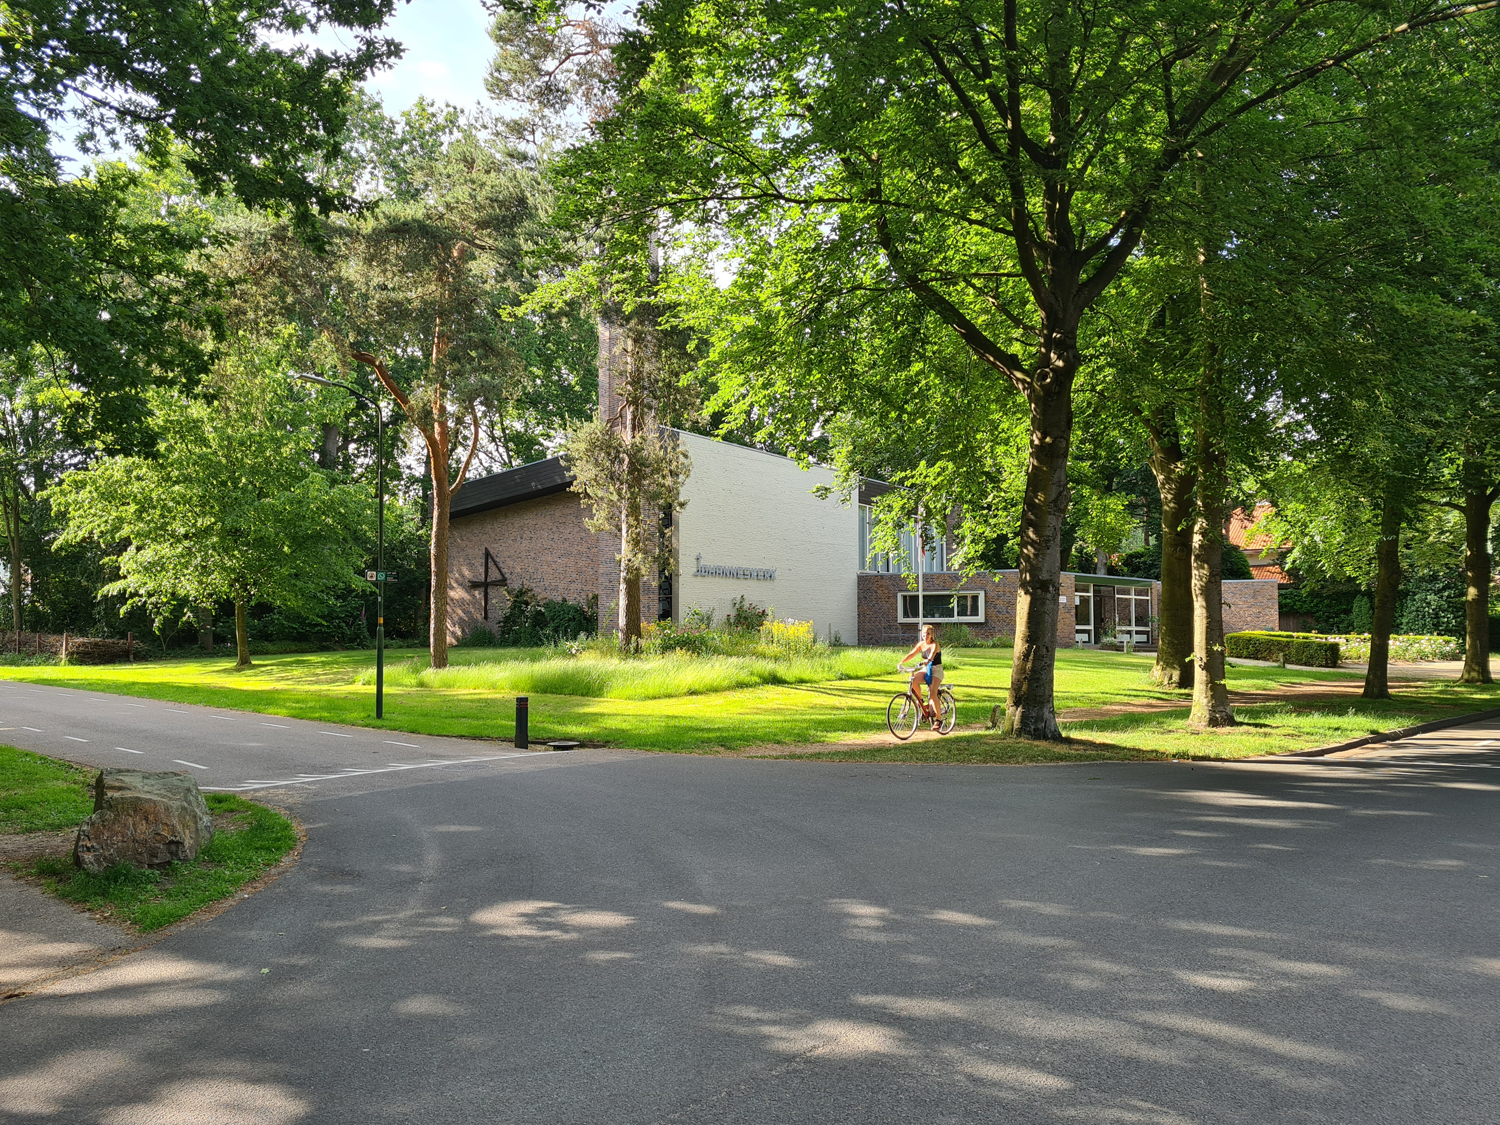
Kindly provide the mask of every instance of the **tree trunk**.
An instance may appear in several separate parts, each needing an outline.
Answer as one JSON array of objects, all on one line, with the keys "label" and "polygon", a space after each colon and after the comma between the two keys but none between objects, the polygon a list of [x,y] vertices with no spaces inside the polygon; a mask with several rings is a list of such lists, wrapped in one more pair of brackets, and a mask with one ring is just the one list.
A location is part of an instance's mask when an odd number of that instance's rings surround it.
[{"label": "tree trunk", "polygon": [[336,423],[322,423],[322,439],[317,458],[320,469],[329,470],[337,469],[337,462],[340,445],[340,426]]},{"label": "tree trunk", "polygon": [[1227,455],[1214,433],[1216,426],[1210,421],[1211,397],[1205,393],[1200,400],[1198,510],[1192,533],[1193,671],[1193,703],[1188,725],[1209,729],[1236,725],[1228,699],[1223,620],[1222,569],[1227,483]]},{"label": "tree trunk", "polygon": [[1079,359],[1074,336],[1053,337],[1050,355],[1044,356],[1031,395],[1031,443],[1021,521],[1014,658],[1003,733],[1027,739],[1061,740],[1054,707],[1054,677],[1060,590],[1061,532],[1070,497],[1066,479],[1073,418],[1071,390]]},{"label": "tree trunk", "polygon": [[1096,548],[1095,553],[1095,564],[1096,568],[1095,573],[1102,576],[1108,575],[1108,560],[1103,548]]},{"label": "tree trunk", "polygon": [[1387,494],[1382,505],[1380,538],[1377,550],[1377,573],[1370,652],[1362,696],[1368,699],[1390,699],[1388,678],[1389,642],[1394,622],[1396,602],[1401,578],[1399,549],[1403,510],[1392,495]]},{"label": "tree trunk", "polygon": [[247,607],[244,600],[235,600],[234,605],[237,654],[236,669],[251,667],[251,662],[248,644]]},{"label": "tree trunk", "polygon": [[1466,546],[1465,565],[1466,588],[1465,603],[1466,637],[1463,669],[1459,679],[1461,683],[1488,684],[1493,682],[1490,664],[1489,635],[1489,596],[1491,585],[1491,561],[1488,542],[1494,494],[1472,464],[1466,464],[1464,506]]},{"label": "tree trunk", "polygon": [[1190,689],[1194,682],[1194,610],[1192,549],[1193,543],[1193,496],[1197,476],[1189,465],[1178,440],[1154,431],[1150,437],[1151,453],[1149,462],[1158,486],[1161,502],[1161,582],[1158,630],[1158,649],[1152,672],[1153,682],[1170,689]]},{"label": "tree trunk", "polygon": [[429,636],[430,666],[435,669],[447,668],[448,664],[448,607],[447,590],[451,492],[448,486],[446,459],[439,463],[435,458],[432,465],[433,487],[433,514],[430,542],[430,603]]},{"label": "tree trunk", "polygon": [[619,579],[618,626],[620,649],[625,652],[635,651],[639,646],[642,633],[641,624],[641,576],[626,564],[633,521],[639,519],[638,505],[631,501],[621,505],[621,559]]},{"label": "tree trunk", "polygon": [[6,504],[4,513],[6,525],[10,559],[10,595],[12,618],[12,627],[16,634],[16,652],[20,652],[20,635],[22,622],[21,573],[22,567],[20,533],[20,511],[19,494]]}]

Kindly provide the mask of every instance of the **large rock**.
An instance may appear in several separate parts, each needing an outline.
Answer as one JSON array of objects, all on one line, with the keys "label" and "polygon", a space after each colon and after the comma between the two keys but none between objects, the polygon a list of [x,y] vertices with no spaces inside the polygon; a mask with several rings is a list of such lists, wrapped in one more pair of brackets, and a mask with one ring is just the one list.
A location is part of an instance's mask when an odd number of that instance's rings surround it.
[{"label": "large rock", "polygon": [[97,874],[122,861],[142,868],[174,861],[191,860],[213,837],[212,823],[203,796],[192,776],[184,772],[149,772],[126,769],[103,768],[95,782],[95,811],[79,828],[74,850],[74,862],[86,871]]}]

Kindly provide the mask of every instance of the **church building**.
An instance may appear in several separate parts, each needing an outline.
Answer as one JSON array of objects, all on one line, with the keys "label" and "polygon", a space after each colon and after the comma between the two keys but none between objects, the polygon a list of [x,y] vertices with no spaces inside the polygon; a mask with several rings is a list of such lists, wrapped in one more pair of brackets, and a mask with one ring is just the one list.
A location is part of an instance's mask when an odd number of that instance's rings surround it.
[{"label": "church building", "polygon": [[[812,620],[820,639],[842,644],[910,645],[919,620],[965,624],[978,639],[1015,635],[1017,571],[987,571],[966,577],[948,566],[951,543],[938,542],[924,553],[922,595],[910,588],[902,572],[915,562],[913,536],[907,535],[903,560],[870,550],[871,503],[891,485],[863,481],[857,497],[819,497],[814,490],[835,483],[833,470],[815,465],[805,469],[784,456],[674,430],[692,460],[682,508],[665,526],[675,563],[670,572],[642,579],[641,621],[682,621],[689,608],[713,609],[716,621],[723,620],[739,597],[784,619]],[[501,620],[512,590],[525,586],[539,598],[596,604],[601,632],[613,632],[618,616],[618,533],[588,531],[586,509],[559,457],[466,482],[451,501],[449,556],[449,643],[454,643],[476,626]],[[1060,592],[1057,644],[1067,646],[1127,638],[1142,647],[1154,645],[1160,583],[1147,579],[1063,573]],[[1277,583],[1273,580],[1224,582],[1225,630],[1278,628]],[[612,342],[601,329],[600,402],[612,403]]]}]

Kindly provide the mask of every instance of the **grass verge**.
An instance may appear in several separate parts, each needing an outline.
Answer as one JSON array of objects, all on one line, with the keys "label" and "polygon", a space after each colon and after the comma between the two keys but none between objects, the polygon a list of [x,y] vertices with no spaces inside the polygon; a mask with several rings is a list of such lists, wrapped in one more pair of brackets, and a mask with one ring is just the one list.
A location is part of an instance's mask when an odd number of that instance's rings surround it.
[{"label": "grass verge", "polygon": [[92,812],[93,800],[87,789],[94,774],[75,765],[6,746],[0,746],[0,834],[63,830],[76,825]]},{"label": "grass verge", "polygon": [[984,731],[962,731],[943,739],[924,734],[905,744],[863,746],[819,752],[782,753],[768,752],[763,756],[849,762],[907,762],[965,764],[1027,764],[1116,760],[1228,760],[1274,754],[1333,744],[1500,704],[1500,692],[1491,690],[1474,699],[1454,699],[1441,692],[1410,695],[1390,701],[1302,704],[1283,702],[1234,706],[1238,726],[1198,732],[1185,727],[1189,707],[1060,724],[1066,741],[1056,744],[1038,743]]},{"label": "grass verge", "polygon": [[[1248,723],[1229,731],[1195,734],[1184,729],[1188,696],[1152,684],[1150,655],[1064,649],[1057,652],[1056,703],[1078,749],[1061,752],[1020,743],[1011,747],[979,727],[1006,698],[1012,654],[1010,649],[957,649],[946,667],[958,701],[960,731],[944,741],[953,751],[925,750],[923,738],[875,752],[846,746],[885,736],[885,703],[905,682],[893,672],[894,650],[848,650],[838,655],[873,661],[873,673],[845,666],[846,678],[798,683],[773,683],[652,699],[580,695],[516,687],[489,668],[502,653],[508,669],[556,660],[555,650],[452,650],[455,667],[432,687],[387,683],[384,720],[373,720],[373,688],[356,681],[372,678],[373,656],[367,652],[339,652],[258,658],[253,668],[236,672],[227,658],[201,658],[106,666],[0,668],[0,678],[418,734],[507,740],[513,737],[513,693],[529,695],[532,741],[573,737],[590,745],[704,754],[831,746],[826,758],[901,761],[995,761],[1071,760],[1080,751],[1115,757],[1235,757],[1311,746],[1500,705],[1500,686],[1472,687],[1449,682],[1393,683],[1394,702],[1369,703],[1352,694],[1324,700],[1308,694],[1347,691],[1362,679],[1356,674],[1254,666],[1229,668],[1227,680]],[[1169,709],[1085,721],[1082,711],[1126,707]],[[1243,710],[1269,704],[1291,708],[1274,714]]]},{"label": "grass verge", "polygon": [[[121,864],[97,876],[78,870],[67,856],[49,855],[9,864],[13,871],[60,897],[147,933],[178,921],[204,907],[228,897],[281,861],[298,844],[296,825],[276,811],[231,794],[205,794],[208,809],[215,819],[215,837],[194,860],[146,870]],[[74,827],[92,812],[93,802],[88,790],[95,772],[6,746],[0,746],[0,833],[59,831]]]}]

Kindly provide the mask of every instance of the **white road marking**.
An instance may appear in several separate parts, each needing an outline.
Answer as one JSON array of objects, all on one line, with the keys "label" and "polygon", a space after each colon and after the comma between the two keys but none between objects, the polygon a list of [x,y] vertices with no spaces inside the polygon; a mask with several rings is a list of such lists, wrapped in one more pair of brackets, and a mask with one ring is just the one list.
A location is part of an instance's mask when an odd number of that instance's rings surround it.
[{"label": "white road marking", "polygon": [[145,705],[136,704],[130,703],[123,704],[128,707],[139,708],[143,709],[147,706]]},{"label": "white road marking", "polygon": [[385,744],[400,746],[406,748],[420,748],[417,744],[410,744],[388,740],[383,740]]},{"label": "white road marking", "polygon": [[23,726],[21,729],[37,733],[43,732],[38,728],[32,728],[28,726]]},{"label": "white road marking", "polygon": [[351,738],[354,737],[350,734],[336,732],[322,731],[318,731],[317,733],[339,737]]},{"label": "white road marking", "polygon": [[25,689],[31,693],[40,694],[46,694],[46,692],[39,689]]},{"label": "white road marking", "polygon": [[186,714],[192,714],[191,712],[175,709],[168,708],[164,709],[170,713]]},{"label": "white road marking", "polygon": [[142,754],[145,752],[122,747],[116,747],[115,749],[119,751],[135,754]]},{"label": "white road marking", "polygon": [[75,736],[65,736],[64,735],[65,739],[87,743],[91,740]]},{"label": "white road marking", "polygon": [[177,764],[182,764],[196,769],[207,770],[208,767],[183,760],[172,760]]},{"label": "white road marking", "polygon": [[[342,772],[337,774],[314,775],[302,775],[282,780],[248,779],[238,786],[203,786],[204,791],[231,791],[238,792],[256,789],[299,784],[307,784],[324,780],[351,777],[351,773]],[[478,763],[532,755],[528,751],[508,754],[452,760],[441,760],[415,765],[397,765],[386,768],[373,768],[356,771],[362,775],[413,769],[430,768],[443,765]]]},{"label": "white road marking", "polygon": [[210,716],[226,721],[238,721],[237,717],[225,716]]},{"label": "white road marking", "polygon": [[264,722],[258,724],[265,727],[273,727],[281,729],[289,729],[286,725]]}]

